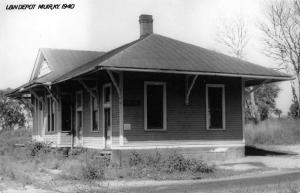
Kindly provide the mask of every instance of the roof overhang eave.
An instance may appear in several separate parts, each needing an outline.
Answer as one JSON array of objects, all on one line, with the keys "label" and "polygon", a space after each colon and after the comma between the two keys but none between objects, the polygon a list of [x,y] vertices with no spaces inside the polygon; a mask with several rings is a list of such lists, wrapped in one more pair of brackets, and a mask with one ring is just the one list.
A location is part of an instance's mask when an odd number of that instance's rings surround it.
[{"label": "roof overhang eave", "polygon": [[21,95],[25,94],[28,90],[33,88],[37,86],[48,85],[50,84],[48,83],[42,83],[35,82],[31,83],[27,85],[22,86],[6,94],[7,97],[19,97]]},{"label": "roof overhang eave", "polygon": [[88,70],[86,70],[82,73],[77,74],[64,78],[59,78],[52,82],[52,84],[56,84],[60,83],[73,79],[75,79],[81,76],[95,72],[102,69],[100,68],[102,67],[95,66],[97,67],[92,68]]},{"label": "roof overhang eave", "polygon": [[181,74],[200,75],[215,76],[234,77],[248,78],[255,79],[260,79],[264,80],[265,79],[269,80],[273,80],[273,82],[282,81],[294,80],[296,78],[293,76],[274,76],[260,75],[242,74],[224,73],[214,72],[210,72],[190,71],[177,70],[161,69],[152,69],[134,68],[114,67],[106,66],[102,66],[101,69],[107,70],[124,71],[143,72],[153,72],[166,73]]}]

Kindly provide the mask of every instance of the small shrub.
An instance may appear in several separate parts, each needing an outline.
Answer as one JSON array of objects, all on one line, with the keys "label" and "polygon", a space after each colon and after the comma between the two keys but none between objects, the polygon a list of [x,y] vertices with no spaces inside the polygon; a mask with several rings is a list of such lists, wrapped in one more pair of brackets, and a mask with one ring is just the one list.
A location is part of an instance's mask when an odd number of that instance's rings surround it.
[{"label": "small shrub", "polygon": [[179,171],[179,172],[186,171],[187,169],[187,161],[184,157],[184,156],[175,152],[169,156],[165,161],[165,168],[167,172],[172,173]]},{"label": "small shrub", "polygon": [[169,178],[176,179],[181,178],[179,179],[185,178],[184,175],[188,176],[201,175],[204,173],[211,173],[215,171],[214,167],[209,165],[201,160],[192,159],[186,158],[181,154],[177,153],[176,151],[166,157],[162,157],[161,153],[157,151],[153,154],[150,154],[145,156],[141,154],[134,151],[130,154],[129,161],[129,165],[128,176],[134,178],[143,178],[143,177],[155,179],[164,179]]},{"label": "small shrub", "polygon": [[213,166],[209,166],[208,164],[201,160],[192,159],[186,158],[181,154],[179,154],[176,152],[175,152],[169,156],[165,161],[164,164],[164,168],[168,173],[183,172],[202,173],[210,173],[214,172],[215,168]]},{"label": "small shrub", "polygon": [[144,163],[144,161],[142,155],[135,151],[131,152],[131,153],[129,157],[129,166],[136,166]]},{"label": "small shrub", "polygon": [[51,150],[51,149],[47,144],[40,142],[30,142],[32,143],[28,143],[27,146],[26,146],[28,150],[30,155],[34,157],[34,156],[38,155],[39,152],[45,153],[49,153]]},{"label": "small shrub", "polygon": [[190,159],[192,160],[188,161],[188,169],[194,173],[210,173],[214,172],[215,168],[214,166],[210,166],[206,163],[204,161],[200,160]]},{"label": "small shrub", "polygon": [[73,149],[69,149],[68,154],[68,156],[73,156],[74,157],[79,155],[87,151],[85,150],[87,149],[81,148],[71,148]]},{"label": "small shrub", "polygon": [[156,150],[154,155],[150,155],[146,156],[146,158],[145,162],[148,166],[159,167],[161,164],[162,160],[162,156],[160,152]]},{"label": "small shrub", "polygon": [[97,158],[95,159],[90,158],[88,161],[87,159],[85,163],[82,163],[81,168],[82,176],[84,179],[91,180],[97,179],[99,180],[103,180],[105,177],[105,169],[107,168],[107,164],[106,160]]}]

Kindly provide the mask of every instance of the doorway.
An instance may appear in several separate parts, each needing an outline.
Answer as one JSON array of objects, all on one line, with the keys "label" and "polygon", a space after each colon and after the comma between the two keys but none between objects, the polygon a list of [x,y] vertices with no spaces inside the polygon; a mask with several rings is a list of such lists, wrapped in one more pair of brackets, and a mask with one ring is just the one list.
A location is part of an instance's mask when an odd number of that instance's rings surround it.
[{"label": "doorway", "polygon": [[62,132],[71,132],[72,126],[72,110],[71,95],[65,95],[67,94],[63,95],[62,96],[61,106],[62,112]]}]

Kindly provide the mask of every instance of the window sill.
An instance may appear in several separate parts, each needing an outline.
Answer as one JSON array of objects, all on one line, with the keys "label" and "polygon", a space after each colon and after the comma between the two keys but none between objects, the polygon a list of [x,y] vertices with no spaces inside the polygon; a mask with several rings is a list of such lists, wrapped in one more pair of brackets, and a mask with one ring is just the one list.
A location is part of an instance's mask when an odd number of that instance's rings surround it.
[{"label": "window sill", "polygon": [[49,135],[56,134],[58,132],[54,131],[47,131],[46,130],[45,135]]},{"label": "window sill", "polygon": [[165,132],[168,130],[166,129],[144,129],[144,131],[149,132]]},{"label": "window sill", "polygon": [[61,133],[71,133],[71,130],[67,131],[61,131]]},{"label": "window sill", "polygon": [[207,128],[207,130],[226,130],[226,128]]}]

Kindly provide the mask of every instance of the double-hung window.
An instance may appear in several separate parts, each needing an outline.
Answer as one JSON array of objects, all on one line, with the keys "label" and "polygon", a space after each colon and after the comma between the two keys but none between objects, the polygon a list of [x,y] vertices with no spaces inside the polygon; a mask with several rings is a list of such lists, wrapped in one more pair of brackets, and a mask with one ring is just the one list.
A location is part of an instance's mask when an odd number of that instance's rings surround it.
[{"label": "double-hung window", "polygon": [[55,104],[56,104],[53,99],[49,96],[48,98],[47,96],[47,115],[48,113],[47,121],[48,119],[47,126],[48,124],[47,131],[50,132],[54,132],[55,130]]},{"label": "double-hung window", "polygon": [[83,122],[83,112],[82,114],[83,108],[83,95],[82,91],[78,91],[77,93],[76,91],[76,132],[78,132],[78,136],[81,136],[82,132]]},{"label": "double-hung window", "polygon": [[99,129],[99,112],[97,98],[96,98],[92,96],[90,96],[91,110],[91,123],[92,131],[98,131]]},{"label": "double-hung window", "polygon": [[146,131],[156,131],[165,130],[167,129],[166,116],[166,83],[164,82],[145,82],[144,85],[144,126]]},{"label": "double-hung window", "polygon": [[221,130],[225,129],[225,86],[222,84],[207,84],[206,87],[206,111],[207,129],[210,129]]}]

